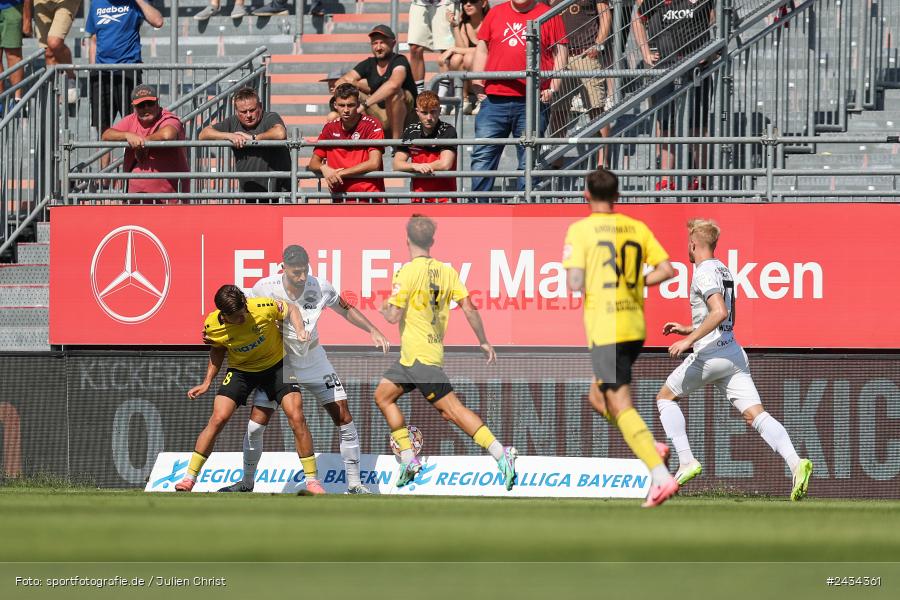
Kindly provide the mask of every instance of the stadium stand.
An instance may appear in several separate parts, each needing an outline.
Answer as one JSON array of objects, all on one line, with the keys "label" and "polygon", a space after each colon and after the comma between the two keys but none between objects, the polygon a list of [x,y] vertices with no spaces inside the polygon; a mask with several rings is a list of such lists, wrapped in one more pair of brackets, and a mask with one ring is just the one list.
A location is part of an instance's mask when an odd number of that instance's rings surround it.
[{"label": "stadium stand", "polygon": [[[897,134],[900,115],[900,72],[897,38],[900,33],[900,8],[894,3],[828,0],[799,1],[791,12],[779,13],[783,0],[722,0],[712,37],[652,80],[641,67],[626,3],[615,3],[614,39],[620,52],[608,76],[622,81],[601,119],[591,119],[570,93],[558,100],[571,115],[563,145],[534,144],[532,201],[562,201],[580,198],[579,174],[597,165],[598,131],[611,124],[610,167],[624,174],[623,187],[632,198],[661,201],[804,200],[855,199],[886,201],[897,198]],[[349,68],[370,54],[366,33],[375,24],[392,22],[387,0],[326,2],[326,16],[245,17],[237,21],[223,14],[199,22],[189,17],[207,6],[206,0],[181,0],[176,24],[167,5],[161,8],[166,23],[158,31],[145,26],[142,34],[146,81],[159,85],[168,106],[180,103],[177,113],[187,118],[188,139],[194,138],[201,127],[229,111],[228,94],[248,81],[257,87],[270,109],[282,115],[294,141],[317,135],[329,106],[324,76],[336,67]],[[0,127],[2,192],[0,274],[0,350],[47,350],[49,228],[43,220],[49,203],[85,201],[96,190],[64,171],[95,173],[100,148],[90,130],[84,19],[78,18],[71,33],[79,73],[78,102],[67,106],[59,92],[66,83],[58,73],[45,70],[33,40],[26,40],[23,89],[34,93],[15,111],[9,89],[0,94],[4,112]],[[661,177],[654,123],[662,110],[673,123],[668,134],[679,139],[674,160],[676,190],[654,190]],[[714,109],[700,111],[712,141],[702,163],[691,162],[691,119],[696,88],[709,85]],[[207,147],[192,151],[197,173],[230,171],[230,149]],[[309,145],[297,150],[301,172],[297,198],[318,191],[319,183],[302,171],[309,160]],[[191,189],[198,201],[207,201],[226,188],[197,176]],[[461,138],[472,139],[475,117],[458,110],[453,119]],[[400,2],[396,22],[403,52],[409,2]],[[388,196],[407,190],[407,179],[386,174]],[[647,96],[670,84],[668,99],[650,109]],[[179,69],[174,88],[169,62],[173,42],[177,44]],[[514,150],[508,147],[499,168],[502,173],[515,170]],[[515,177],[498,177],[498,196],[513,200],[515,192],[504,192]],[[63,125],[44,130],[29,123],[37,115]],[[437,54],[426,54],[427,80],[435,76]],[[462,145],[459,169],[467,168],[471,146]]]}]

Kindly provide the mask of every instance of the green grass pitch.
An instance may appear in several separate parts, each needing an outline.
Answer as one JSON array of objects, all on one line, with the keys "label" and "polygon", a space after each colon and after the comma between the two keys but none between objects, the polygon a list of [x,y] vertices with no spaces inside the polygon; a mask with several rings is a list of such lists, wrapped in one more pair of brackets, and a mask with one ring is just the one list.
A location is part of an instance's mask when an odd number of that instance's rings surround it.
[{"label": "green grass pitch", "polygon": [[[61,597],[120,598],[285,597],[285,589],[304,589],[310,598],[397,597],[398,585],[428,598],[618,598],[763,598],[900,597],[900,502],[848,501],[811,499],[797,504],[781,499],[733,497],[678,497],[654,511],[639,508],[640,501],[449,498],[183,494],[147,494],[135,491],[0,487],[0,598]],[[220,575],[229,579],[226,588],[194,584],[174,588],[171,580],[138,588],[54,588],[16,584],[15,577],[111,576],[120,572],[145,579]],[[826,577],[883,577],[879,586],[826,586]]]}]

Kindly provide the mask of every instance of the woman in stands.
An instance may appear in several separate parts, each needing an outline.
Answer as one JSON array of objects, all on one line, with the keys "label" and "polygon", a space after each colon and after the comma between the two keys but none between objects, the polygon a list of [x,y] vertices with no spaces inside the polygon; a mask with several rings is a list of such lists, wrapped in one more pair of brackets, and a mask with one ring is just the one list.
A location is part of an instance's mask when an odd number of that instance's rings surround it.
[{"label": "woman in stands", "polygon": [[[458,14],[451,12],[446,13],[450,22],[456,45],[442,53],[440,64],[442,72],[448,71],[471,71],[478,39],[478,32],[484,18],[490,7],[488,0],[461,0],[462,11]],[[470,81],[466,80],[463,87],[463,94],[466,99],[463,110],[464,114],[477,114],[477,101],[475,95],[470,92],[469,87]]]}]

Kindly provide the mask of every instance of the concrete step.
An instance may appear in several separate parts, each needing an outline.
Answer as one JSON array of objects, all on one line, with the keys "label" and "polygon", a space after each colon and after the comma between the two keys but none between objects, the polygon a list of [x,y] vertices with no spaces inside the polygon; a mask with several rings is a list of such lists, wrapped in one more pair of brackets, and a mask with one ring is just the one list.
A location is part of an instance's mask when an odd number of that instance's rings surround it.
[{"label": "concrete step", "polygon": [[9,264],[0,264],[0,284],[47,284],[49,281],[49,265]]},{"label": "concrete step", "polygon": [[49,264],[49,256],[50,248],[48,243],[19,243],[17,246],[17,261],[20,263],[45,264]]},{"label": "concrete step", "polygon": [[49,323],[49,307],[12,306],[0,306],[0,328],[7,327],[47,327]]},{"label": "concrete step", "polygon": [[50,350],[49,337],[49,328],[45,326],[43,327],[0,327],[0,351],[46,351]]},{"label": "concrete step", "polygon": [[37,243],[50,243],[50,222],[37,222]]},{"label": "concrete step", "polygon": [[26,285],[0,284],[0,306],[49,306],[49,284],[32,284]]}]

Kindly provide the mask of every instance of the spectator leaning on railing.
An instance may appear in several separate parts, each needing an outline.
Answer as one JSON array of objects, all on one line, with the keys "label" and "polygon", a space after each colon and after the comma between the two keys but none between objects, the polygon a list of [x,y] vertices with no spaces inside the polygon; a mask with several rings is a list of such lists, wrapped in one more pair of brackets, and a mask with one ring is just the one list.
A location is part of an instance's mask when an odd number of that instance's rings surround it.
[{"label": "spectator leaning on railing", "polygon": [[[276,112],[265,112],[257,92],[253,88],[246,87],[237,91],[233,97],[235,114],[219,122],[204,128],[199,135],[199,140],[223,140],[231,142],[235,158],[235,172],[291,171],[291,155],[287,147],[258,146],[252,143],[256,141],[287,140],[287,131],[282,119]],[[289,178],[257,178],[240,180],[240,188],[242,192],[288,192],[291,187]],[[254,203],[258,200],[247,199],[247,203]]]},{"label": "spectator leaning on railing", "polygon": [[[140,29],[144,21],[156,28],[163,27],[162,13],[145,0],[91,0],[89,13],[85,19],[85,32],[90,35],[89,57],[92,64],[142,64]],[[135,70],[118,71],[90,71],[91,124],[102,134],[116,117],[127,114],[127,107],[135,86],[141,83],[141,73]],[[107,152],[101,158],[101,168],[105,168],[110,163],[110,156]]]},{"label": "spectator leaning on railing", "polygon": [[[46,62],[48,66],[59,64],[72,64],[72,52],[65,44],[65,39],[71,28],[77,12],[82,4],[82,0],[24,0],[33,6],[32,12],[39,45],[45,50]],[[68,103],[75,103],[77,92],[76,88],[69,88],[68,95]],[[71,79],[75,78],[74,72],[68,71],[67,76]]]},{"label": "spectator leaning on railing", "polygon": [[[22,44],[23,36],[30,36],[32,31],[31,12],[32,8],[30,2],[25,3],[21,0],[0,0],[0,71],[11,68],[20,63],[23,57],[22,52]],[[21,83],[24,77],[23,69],[18,69],[9,76],[10,87]],[[19,101],[23,94],[23,89],[14,91],[15,102]],[[4,81],[0,79],[0,93],[5,89]],[[0,117],[2,117],[4,107],[0,104]],[[5,67],[2,59],[5,54]]]},{"label": "spectator leaning on railing", "polygon": [[359,89],[361,102],[358,110],[378,119],[393,139],[399,139],[414,107],[417,94],[416,86],[412,76],[409,62],[403,55],[395,53],[396,35],[387,25],[376,25],[369,34],[373,56],[362,61],[340,79],[337,84],[350,83]]},{"label": "spectator leaning on railing", "polygon": [[[434,176],[436,172],[456,170],[457,150],[455,146],[447,146],[412,144],[405,144],[398,147],[394,155],[393,166],[394,171],[402,172],[419,173],[428,177],[416,177],[411,180],[411,191],[416,192],[433,192],[456,191],[457,187],[455,178]],[[431,139],[436,140],[457,138],[457,132],[453,126],[440,120],[440,100],[435,92],[425,91],[418,96],[416,104],[417,122],[406,127],[403,134],[403,140]],[[422,203],[448,202],[449,198],[413,198],[412,203]]]},{"label": "spectator leaning on railing", "polygon": [[[511,0],[492,8],[486,16],[478,33],[479,40],[473,65],[474,72],[509,71],[524,71],[526,66],[526,34],[529,22],[537,19],[550,9],[534,0]],[[481,101],[480,110],[476,118],[475,135],[480,138],[522,137],[525,127],[525,99],[526,82],[523,78],[474,81],[472,86]],[[562,23],[557,15],[541,26],[540,70],[562,71],[567,63],[566,39]],[[497,145],[476,145],[471,156],[471,169],[485,171],[496,170],[504,147]],[[540,79],[540,94],[541,106],[538,132],[542,135],[546,126],[549,103],[559,90],[561,80]],[[492,191],[495,178],[489,176],[473,178],[473,191]],[[516,147],[519,171],[524,169],[525,155],[524,146]],[[524,189],[524,176],[518,179],[518,189]]]},{"label": "spectator leaning on railing", "polygon": [[[145,143],[149,141],[166,141],[185,140],[184,126],[176,115],[160,106],[156,89],[151,86],[143,84],[136,86],[131,96],[134,111],[103,132],[101,139],[105,141],[126,142],[130,145],[125,152],[123,172],[130,173],[164,173],[189,172],[185,147],[162,147],[146,148]],[[188,180],[176,178],[169,179],[128,179],[127,193],[139,193],[162,194],[181,191],[185,192],[189,191]]]},{"label": "spectator leaning on railing", "polygon": [[[344,193],[373,193],[370,198],[345,200],[349,202],[384,202],[385,182],[382,178],[363,179],[352,177],[382,169],[383,146],[343,146],[315,147],[308,168],[323,178],[331,193],[334,203],[344,202],[340,195]],[[384,140],[384,131],[382,125],[376,118],[358,112],[360,92],[355,85],[342,83],[335,88],[334,103],[340,118],[326,123],[319,137],[319,141],[349,140]]]}]

